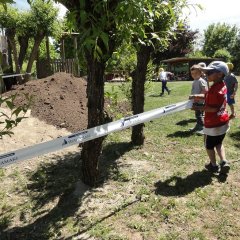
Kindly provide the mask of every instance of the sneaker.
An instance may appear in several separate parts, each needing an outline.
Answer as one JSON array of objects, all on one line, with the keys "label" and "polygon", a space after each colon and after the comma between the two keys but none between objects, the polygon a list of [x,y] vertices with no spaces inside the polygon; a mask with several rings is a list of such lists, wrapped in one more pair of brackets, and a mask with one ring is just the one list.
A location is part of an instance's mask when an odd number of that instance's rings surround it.
[{"label": "sneaker", "polygon": [[230,167],[227,161],[224,161],[220,163],[220,173],[225,174],[227,174],[229,172],[230,168]]},{"label": "sneaker", "polygon": [[169,88],[168,95],[171,93],[171,90]]},{"label": "sneaker", "polygon": [[199,131],[203,130],[203,127],[200,125],[196,124],[194,127],[189,129],[189,130],[194,132],[195,131]]},{"label": "sneaker", "polygon": [[195,134],[200,135],[204,135],[204,134],[203,130],[200,130],[195,132],[197,133]]},{"label": "sneaker", "polygon": [[233,119],[236,118],[236,114],[231,114],[229,117],[229,119]]},{"label": "sneaker", "polygon": [[163,96],[164,94],[165,93],[161,93],[160,96]]},{"label": "sneaker", "polygon": [[219,166],[218,165],[214,166],[213,167],[212,163],[208,163],[210,164],[206,164],[205,167],[208,171],[213,172],[218,172],[219,170]]}]

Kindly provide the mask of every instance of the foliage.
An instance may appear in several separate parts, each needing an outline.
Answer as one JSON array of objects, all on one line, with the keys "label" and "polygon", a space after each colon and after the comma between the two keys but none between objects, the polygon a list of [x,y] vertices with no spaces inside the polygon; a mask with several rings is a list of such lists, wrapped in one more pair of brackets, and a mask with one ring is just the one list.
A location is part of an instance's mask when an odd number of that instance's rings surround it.
[{"label": "foliage", "polygon": [[214,53],[213,57],[216,58],[221,58],[224,60],[222,61],[229,62],[230,62],[232,58],[231,53],[230,55],[229,51],[224,48],[225,49],[219,49]]},{"label": "foliage", "polygon": [[12,31],[16,31],[19,25],[18,24],[19,19],[21,19],[20,15],[19,17],[19,12],[16,8],[10,7],[8,7],[7,11],[2,10],[0,5],[0,27],[6,29],[12,29]]},{"label": "foliage", "polygon": [[[46,42],[44,41],[42,41],[41,45],[40,43],[39,52],[39,59],[46,59],[47,53],[46,46]],[[50,42],[49,46],[50,54],[50,58],[53,59],[57,59],[59,58],[59,54],[60,53],[56,52],[54,45]]]},{"label": "foliage", "polygon": [[53,2],[52,1],[34,0],[31,4],[31,11],[30,9],[31,15],[31,30],[32,35],[36,37],[38,35],[50,36],[59,29],[60,25],[57,19],[57,15],[58,9],[53,6]]},{"label": "foliage", "polygon": [[188,23],[184,23],[181,27],[179,27],[174,30],[174,34],[170,35],[169,43],[168,46],[163,49],[161,49],[154,54],[153,59],[154,57],[154,63],[158,65],[160,61],[171,58],[178,57],[182,57],[192,52],[194,40],[196,39],[198,32],[199,31],[192,31],[187,24]]},{"label": "foliage", "polygon": [[108,61],[106,66],[106,70],[107,72],[118,71],[120,70],[125,71],[129,74],[130,73],[135,69],[136,65],[136,51],[132,44],[128,43],[125,40],[116,50]]},{"label": "foliage", "polygon": [[9,136],[13,135],[12,129],[18,125],[25,117],[26,119],[25,115],[30,106],[32,101],[32,97],[27,94],[24,95],[28,103],[22,106],[16,106],[14,103],[15,98],[16,100],[17,94],[6,97],[0,96],[0,106],[2,105],[6,106],[9,111],[10,109],[10,113],[4,113],[3,109],[2,111],[1,109],[0,116],[0,127],[1,125],[0,134],[0,138],[1,138],[5,135],[9,135]]},{"label": "foliage", "polygon": [[203,53],[209,57],[213,57],[213,56],[217,50],[222,49],[226,49],[232,55],[234,47],[235,47],[239,30],[236,26],[232,26],[228,24],[224,23],[223,24],[219,23],[215,24],[210,24],[206,30],[204,30],[204,38]]},{"label": "foliage", "polygon": [[186,53],[186,57],[193,58],[193,57],[200,58],[204,58],[208,56],[205,56],[201,50],[196,50],[198,51],[193,51],[188,53],[187,55]]},{"label": "foliage", "polygon": [[[38,41],[44,38],[44,36],[57,36],[61,30],[61,25],[57,19],[57,8],[53,7],[53,2],[51,1],[33,0],[35,1],[31,1],[31,7],[29,11],[20,11],[14,8],[9,6],[7,11],[0,11],[0,26],[8,32],[15,33],[12,35],[15,40],[11,43],[17,46],[16,49],[20,49],[20,54],[14,58],[16,65],[16,59],[20,63],[20,67],[22,67],[22,62],[24,59],[28,59],[28,67],[27,71],[31,72],[32,61],[34,61],[36,54],[36,48],[38,47],[38,43],[34,50],[34,44]],[[34,39],[34,43],[28,46],[28,43],[32,41],[31,39]],[[29,47],[29,46],[32,46],[31,51]],[[17,45],[17,39],[19,41]],[[32,58],[28,57],[32,55]]]},{"label": "foliage", "polygon": [[7,9],[7,4],[11,4],[16,3],[12,0],[0,0],[0,6],[3,6],[6,11]]}]

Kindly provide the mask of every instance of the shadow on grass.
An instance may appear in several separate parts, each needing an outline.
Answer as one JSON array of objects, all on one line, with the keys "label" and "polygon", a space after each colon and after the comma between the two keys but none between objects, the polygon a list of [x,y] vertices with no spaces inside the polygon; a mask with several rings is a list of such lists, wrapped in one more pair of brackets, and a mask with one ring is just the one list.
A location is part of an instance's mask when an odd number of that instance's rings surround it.
[{"label": "shadow on grass", "polygon": [[[31,222],[22,227],[13,227],[10,229],[4,231],[1,235],[1,239],[44,239],[42,240],[54,238],[57,229],[60,229],[64,222],[69,216],[73,216],[78,208],[81,201],[81,196],[77,198],[72,194],[76,183],[80,178],[80,174],[79,154],[65,154],[67,155],[53,157],[50,163],[45,162],[41,165],[39,167],[36,172],[29,174],[29,181],[27,187],[29,194],[29,202],[31,202],[31,209],[26,209],[26,212],[21,212],[21,217],[27,219],[27,215],[31,215]],[[51,205],[55,207],[49,209]]]},{"label": "shadow on grass", "polygon": [[176,125],[182,126],[186,126],[190,123],[192,123],[196,122],[196,119],[185,119],[187,120],[183,120],[176,123]]},{"label": "shadow on grass", "polygon": [[187,137],[191,137],[194,133],[195,132],[188,130],[190,131],[185,130],[187,131],[176,131],[175,133],[169,134],[168,133],[167,137],[174,138],[179,137],[177,138],[181,137],[179,138]]},{"label": "shadow on grass", "polygon": [[[85,233],[98,224],[99,224],[105,220],[113,216],[119,212],[136,203],[140,201],[140,199],[136,199],[132,201],[124,204],[122,205],[114,211],[113,211],[105,216],[96,221],[92,223],[88,226],[81,230],[75,234],[71,236],[66,238],[65,240],[72,240],[73,238]],[[89,238],[85,238],[83,239],[87,239]],[[77,238],[80,239],[82,238]]]},{"label": "shadow on grass", "polygon": [[231,133],[228,135],[236,141],[236,143],[234,145],[234,146],[239,148],[240,146],[240,131],[232,133]]},{"label": "shadow on grass", "polygon": [[155,183],[155,188],[156,186],[155,192],[157,195],[170,196],[183,196],[188,194],[192,192],[197,188],[201,188],[210,184],[211,184],[213,177],[217,178],[219,182],[225,182],[227,177],[227,175],[219,174],[221,175],[215,175],[204,169],[205,170],[195,172],[185,178],[177,177],[179,176],[174,176],[167,180],[163,182],[159,181]]},{"label": "shadow on grass", "polygon": [[147,96],[149,97],[160,97],[160,93],[156,94],[151,94]]},{"label": "shadow on grass", "polygon": [[[81,166],[80,155],[75,153],[76,154],[67,154],[63,156],[57,156],[51,159],[51,163],[44,162],[37,170],[37,171],[29,175],[29,182],[27,186],[29,194],[29,201],[31,201],[31,209],[27,209],[26,212],[21,213],[21,217],[26,219],[24,226],[8,228],[8,224],[0,222],[0,239],[20,240],[24,239],[38,240],[57,239],[61,239],[61,230],[67,223],[67,219],[70,217],[74,217],[81,206],[83,197],[85,198],[93,193],[95,189],[89,189],[85,184],[80,184],[80,191],[76,184],[79,183],[81,178]],[[132,145],[129,143],[114,143],[106,146],[103,151],[102,166],[103,175],[101,179],[101,183],[108,180],[110,176],[111,169],[117,169],[117,165],[116,160],[123,154],[131,149]],[[77,222],[78,226],[73,225],[79,228],[83,233],[83,229],[89,229],[95,224],[85,225],[82,222],[85,217],[81,217],[81,213],[77,213],[78,218]],[[105,218],[112,216],[114,214],[108,214]],[[26,222],[31,222],[27,224]]]},{"label": "shadow on grass", "polygon": [[109,179],[110,177],[111,179],[112,174],[116,174],[119,173],[117,160],[127,152],[133,149],[135,147],[129,142],[124,142],[120,143],[112,143],[108,144],[103,148],[102,157],[99,163],[99,167],[101,175],[99,179],[99,184],[103,183]]}]

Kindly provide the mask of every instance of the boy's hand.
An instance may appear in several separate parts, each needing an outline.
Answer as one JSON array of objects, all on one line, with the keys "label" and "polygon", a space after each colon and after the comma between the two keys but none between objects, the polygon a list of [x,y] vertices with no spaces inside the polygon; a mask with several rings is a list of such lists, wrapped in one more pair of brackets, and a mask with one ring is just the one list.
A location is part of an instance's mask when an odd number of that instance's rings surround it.
[{"label": "boy's hand", "polygon": [[193,95],[189,95],[189,99],[193,99],[195,103],[196,102],[197,102],[201,100],[204,100],[205,97],[204,94],[195,94]]},{"label": "boy's hand", "polygon": [[199,110],[203,111],[204,109],[204,105],[205,107],[204,103],[194,102],[193,102],[191,110]]}]

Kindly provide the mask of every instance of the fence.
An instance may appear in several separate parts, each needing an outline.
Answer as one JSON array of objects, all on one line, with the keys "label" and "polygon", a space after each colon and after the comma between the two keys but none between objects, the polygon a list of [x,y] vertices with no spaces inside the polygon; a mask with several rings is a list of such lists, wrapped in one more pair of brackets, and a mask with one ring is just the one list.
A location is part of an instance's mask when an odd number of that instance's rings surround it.
[{"label": "fence", "polygon": [[43,78],[52,75],[53,73],[60,72],[64,72],[72,74],[75,76],[80,76],[80,74],[78,64],[75,60],[76,59],[64,59],[66,60],[60,59],[54,59],[49,62],[46,60],[38,60],[37,63],[37,77],[39,78]]}]

